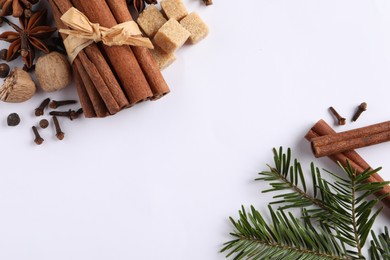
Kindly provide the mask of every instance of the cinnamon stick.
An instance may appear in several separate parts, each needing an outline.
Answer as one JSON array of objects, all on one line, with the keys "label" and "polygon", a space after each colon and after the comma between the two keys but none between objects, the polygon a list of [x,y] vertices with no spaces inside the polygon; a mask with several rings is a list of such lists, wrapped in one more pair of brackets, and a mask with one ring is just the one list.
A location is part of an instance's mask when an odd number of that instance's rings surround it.
[{"label": "cinnamon stick", "polygon": [[[130,106],[137,103],[151,98],[153,94],[140,66],[133,52],[129,46],[107,46],[101,43],[98,44],[105,53],[111,67],[115,72],[118,77],[119,81],[125,92],[130,102]],[[92,1],[78,0],[72,0],[73,5],[82,12],[94,23],[98,23],[102,26],[110,28],[116,25],[117,23],[108,6],[105,0],[96,0]]]},{"label": "cinnamon stick", "polygon": [[316,157],[320,157],[342,152],[345,151],[359,148],[381,143],[383,142],[390,141],[390,121],[381,123],[369,126],[347,131],[328,135],[315,138],[311,141],[313,151]]},{"label": "cinnamon stick", "polygon": [[[349,150],[341,153],[331,154],[333,155],[327,156],[336,163],[339,163],[345,167],[347,166],[347,159],[352,168],[356,170],[357,174],[361,174],[363,172],[368,169],[373,170],[369,165],[358,153],[353,150]],[[312,127],[306,135],[305,137],[309,142],[315,138],[322,136],[331,135],[336,133],[325,121],[321,119]],[[384,182],[383,178],[377,173],[376,173],[367,178],[367,182]],[[390,193],[390,185],[387,185],[380,191],[374,194],[379,197]],[[388,196],[381,201],[387,206],[390,207],[390,196]]]},{"label": "cinnamon stick", "polygon": [[107,87],[107,91],[109,91],[117,103],[120,109],[124,108],[129,106],[129,102],[118,81],[112,71],[110,67],[100,50],[96,44],[92,44],[83,50],[90,61],[94,64],[97,64],[96,68],[104,81]]},{"label": "cinnamon stick", "polygon": [[109,115],[109,114],[108,110],[103,100],[100,95],[96,89],[94,84],[79,59],[75,59],[74,61],[74,65],[77,70],[78,70],[80,77],[80,78],[84,85],[92,104],[97,117],[105,117]]},{"label": "cinnamon stick", "polygon": [[[141,67],[153,93],[152,101],[158,99],[170,92],[169,88],[165,80],[162,75],[160,70],[157,64],[148,49],[144,47],[132,46],[131,47]],[[129,21],[134,21],[127,7],[126,0],[106,0],[106,2],[109,6],[118,24]]]},{"label": "cinnamon stick", "polygon": [[105,104],[107,108],[107,109],[111,115],[115,114],[121,110],[121,108],[116,101],[112,95],[103,79],[99,73],[97,67],[94,63],[89,60],[87,56],[83,53],[78,55],[78,58],[89,77],[95,88],[99,94]]},{"label": "cinnamon stick", "polygon": [[90,118],[96,117],[96,113],[95,112],[91,101],[86,90],[85,86],[82,81],[78,71],[75,67],[76,66],[72,66],[73,74],[76,87],[80,101],[81,105],[83,109],[83,113],[85,117]]}]

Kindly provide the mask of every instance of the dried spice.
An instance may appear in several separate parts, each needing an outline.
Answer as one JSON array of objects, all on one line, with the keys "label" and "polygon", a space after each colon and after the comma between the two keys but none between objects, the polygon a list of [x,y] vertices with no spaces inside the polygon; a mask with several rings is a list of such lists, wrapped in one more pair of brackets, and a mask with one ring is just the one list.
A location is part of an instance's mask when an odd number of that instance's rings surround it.
[{"label": "dried spice", "polygon": [[39,121],[39,125],[42,129],[46,129],[49,125],[49,123],[47,119],[43,119]]},{"label": "dried spice", "polygon": [[32,129],[35,137],[34,141],[37,145],[41,145],[44,141],[44,140],[40,135],[38,131],[37,127],[33,126]]},{"label": "dried spice", "polygon": [[57,52],[52,52],[42,56],[37,59],[35,71],[36,76],[40,86],[44,91],[49,92],[57,91],[66,87],[70,84],[72,80],[72,76],[71,67],[67,57]]},{"label": "dried spice", "polygon": [[15,126],[19,125],[20,121],[21,121],[19,115],[16,113],[11,113],[7,118],[7,125],[10,126]]},{"label": "dried spice", "polygon": [[203,2],[204,2],[206,6],[214,4],[213,3],[213,1],[211,0],[203,0]]},{"label": "dried spice", "polygon": [[42,116],[44,115],[44,111],[45,109],[48,105],[50,101],[50,98],[46,98],[46,99],[42,101],[40,105],[35,109],[35,116]]},{"label": "dried spice", "polygon": [[53,117],[53,121],[55,126],[56,134],[57,139],[62,140],[64,139],[64,134],[65,136],[64,132],[62,132],[57,116],[54,115]]},{"label": "dried spice", "polygon": [[336,118],[338,126],[339,125],[345,125],[346,123],[346,119],[339,114],[333,107],[330,107],[329,110],[332,114]]},{"label": "dried spice", "polygon": [[51,111],[49,114],[53,116],[62,117],[67,117],[71,120],[77,119],[79,116],[79,115],[83,113],[82,109],[77,110],[77,111],[69,109],[68,111]]},{"label": "dried spice", "polygon": [[44,25],[44,23],[46,20],[47,11],[45,9],[35,13],[34,12],[30,18],[20,17],[19,20],[21,27],[18,26],[7,19],[2,17],[3,21],[7,23],[16,31],[9,31],[5,32],[0,35],[0,39],[11,43],[8,50],[7,55],[7,61],[10,61],[17,57],[18,57],[20,54],[28,69],[32,67],[35,56],[35,49],[48,53],[49,51],[43,40],[49,38],[56,30],[56,28]]},{"label": "dried spice", "polygon": [[29,73],[26,72],[19,68],[14,68],[4,82],[4,83],[0,89],[0,100],[5,102],[18,103],[23,102],[28,100],[35,94],[36,90],[36,86]]},{"label": "dried spice", "polygon": [[358,106],[357,110],[354,115],[352,119],[353,122],[357,121],[357,120],[363,112],[367,110],[367,104],[368,103],[364,102],[362,103]]},{"label": "dried spice", "polygon": [[50,102],[49,107],[53,109],[57,109],[57,108],[62,106],[75,104],[78,102],[75,100],[64,100],[58,101],[54,100]]},{"label": "dried spice", "polygon": [[313,138],[311,142],[313,151],[315,156],[318,157],[326,156],[347,151],[380,143],[390,141],[390,120],[385,122],[376,124],[335,134],[328,135],[320,137]]},{"label": "dried spice", "polygon": [[157,4],[159,2],[156,0],[131,0],[130,3],[131,4],[132,4],[135,10],[139,13],[141,13],[145,8],[146,4],[150,4],[149,5],[153,4]]},{"label": "dried spice", "polygon": [[5,63],[1,63],[0,66],[0,78],[4,78],[7,77],[10,71],[10,69],[9,65]]},{"label": "dried spice", "polygon": [[40,0],[0,0],[0,10],[1,8],[0,16],[2,17],[6,16],[11,15],[15,17],[21,17],[24,13],[28,18],[28,16],[31,12],[32,5],[36,4]]}]

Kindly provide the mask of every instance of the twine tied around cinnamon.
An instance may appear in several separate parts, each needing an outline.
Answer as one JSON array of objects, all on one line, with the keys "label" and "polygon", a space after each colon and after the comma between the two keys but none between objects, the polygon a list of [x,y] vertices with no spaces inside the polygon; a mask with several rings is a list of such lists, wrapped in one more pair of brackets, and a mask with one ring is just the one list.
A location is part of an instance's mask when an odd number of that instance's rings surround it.
[{"label": "twine tied around cinnamon", "polygon": [[108,28],[101,26],[97,23],[93,23],[81,12],[72,6],[60,19],[71,29],[60,29],[59,32],[69,36],[64,40],[64,44],[67,51],[70,62],[73,63],[74,59],[77,57],[78,53],[91,44],[95,42],[103,42],[104,45],[111,46],[130,45],[150,48],[153,49],[153,45],[149,39],[141,36],[142,34],[136,22],[132,21],[125,22],[114,26],[112,28]]}]

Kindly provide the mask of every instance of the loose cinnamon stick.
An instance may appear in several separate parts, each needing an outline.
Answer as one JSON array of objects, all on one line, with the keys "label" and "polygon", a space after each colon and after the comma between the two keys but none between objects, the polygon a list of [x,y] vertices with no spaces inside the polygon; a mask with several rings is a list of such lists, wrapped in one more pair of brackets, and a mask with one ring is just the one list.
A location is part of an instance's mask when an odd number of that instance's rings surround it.
[{"label": "loose cinnamon stick", "polygon": [[[133,105],[137,103],[151,98],[153,94],[140,66],[134,55],[134,54],[129,46],[113,46],[109,47],[101,43],[98,45],[104,50],[106,57],[110,62],[110,64],[118,77],[121,84],[127,96],[130,101],[130,105]],[[117,23],[108,6],[105,0],[96,0],[92,1],[78,0],[72,0],[73,5],[87,16],[92,21],[90,22],[98,23],[102,26],[110,28],[116,25]]]},{"label": "loose cinnamon stick", "polygon": [[320,157],[342,152],[348,150],[355,149],[385,142],[390,140],[390,121],[381,123],[365,127],[334,134],[319,137],[315,138],[311,141],[313,151],[316,157]]},{"label": "loose cinnamon stick", "polygon": [[[162,75],[160,70],[157,64],[148,49],[144,47],[131,46],[131,50],[132,49],[141,67],[153,93],[152,101],[158,99],[170,92],[169,88],[165,80]],[[129,21],[134,21],[127,7],[126,0],[106,0],[118,24]]]},{"label": "loose cinnamon stick", "polygon": [[[353,150],[349,150],[344,152],[335,154],[328,156],[330,159],[336,163],[339,163],[345,167],[347,166],[347,159],[350,164],[352,168],[356,170],[357,174],[361,174],[363,172],[368,169],[373,169],[369,165],[358,153]],[[315,138],[322,136],[330,135],[337,133],[323,120],[319,120],[309,131],[306,135],[305,138],[309,141]],[[377,173],[375,173],[368,178],[367,182],[384,182],[383,178]],[[390,186],[388,184],[384,189],[374,194],[379,197],[384,195],[390,193]],[[387,206],[390,207],[390,196],[388,196],[381,201]]]},{"label": "loose cinnamon stick", "polygon": [[[89,98],[91,99],[94,108],[100,112],[95,111],[98,117],[107,116],[106,109],[112,114],[116,113],[121,109],[129,104],[115,77],[100,51],[94,43],[80,52],[76,60],[79,60],[77,67],[83,66],[82,71],[88,74],[89,79],[87,80],[86,76],[81,74],[79,69],[79,77],[88,83],[87,93],[94,96]],[[70,1],[49,0],[53,11],[53,16],[58,27],[62,29],[68,27],[59,19],[72,5]],[[90,89],[94,86],[98,90],[96,91]],[[97,106],[102,105],[101,101],[102,99],[104,103],[102,107]],[[65,39],[67,35],[60,35]],[[101,98],[96,97],[100,94]],[[92,80],[92,86],[90,84]]]}]

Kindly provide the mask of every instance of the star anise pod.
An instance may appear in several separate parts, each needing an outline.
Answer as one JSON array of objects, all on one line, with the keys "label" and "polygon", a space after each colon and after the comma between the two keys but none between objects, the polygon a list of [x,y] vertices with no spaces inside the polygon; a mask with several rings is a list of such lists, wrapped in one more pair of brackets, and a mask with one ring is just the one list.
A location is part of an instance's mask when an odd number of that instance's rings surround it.
[{"label": "star anise pod", "polygon": [[146,4],[150,4],[149,5],[153,4],[157,4],[159,2],[156,0],[131,0],[130,3],[131,1],[134,7],[137,12],[137,13],[141,13],[145,8]]},{"label": "star anise pod", "polygon": [[12,14],[15,17],[20,17],[24,14],[26,14],[26,16],[30,16],[31,15],[31,11],[32,5],[36,4],[40,0],[0,0],[0,6],[1,10],[0,15],[2,17],[7,16]]},{"label": "star anise pod", "polygon": [[45,9],[40,11],[33,13],[31,17],[27,18],[23,16],[19,18],[19,20],[21,27],[18,26],[7,19],[3,18],[4,22],[8,23],[16,31],[9,31],[5,32],[0,35],[0,39],[11,43],[8,50],[7,55],[7,61],[14,60],[17,56],[21,55],[28,69],[32,67],[35,56],[35,50],[40,50],[48,54],[49,50],[43,41],[51,36],[56,30],[56,28],[44,25],[42,24],[45,22],[46,18],[47,11]]}]

